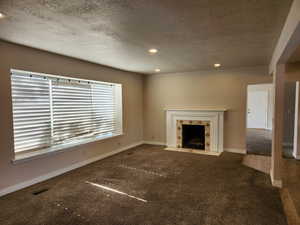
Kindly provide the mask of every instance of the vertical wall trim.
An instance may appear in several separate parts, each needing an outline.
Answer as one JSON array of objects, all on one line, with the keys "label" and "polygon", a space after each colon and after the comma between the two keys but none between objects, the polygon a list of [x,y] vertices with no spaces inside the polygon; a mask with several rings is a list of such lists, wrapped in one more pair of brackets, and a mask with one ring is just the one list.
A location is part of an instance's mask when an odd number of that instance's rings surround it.
[{"label": "vertical wall trim", "polygon": [[281,183],[281,173],[282,153],[283,137],[284,103],[284,98],[285,92],[284,94],[285,84],[285,63],[277,65],[275,73],[273,74],[274,92],[274,104],[273,117],[272,148],[271,169],[270,173],[273,185],[276,186]]},{"label": "vertical wall trim", "polygon": [[300,152],[300,145],[299,141],[298,141],[300,137],[299,126],[300,126],[299,121],[299,115],[300,111],[299,110],[300,98],[299,93],[300,95],[299,86],[299,81],[296,82],[295,100],[295,112],[294,129],[294,133],[293,156],[297,159],[299,158]]}]

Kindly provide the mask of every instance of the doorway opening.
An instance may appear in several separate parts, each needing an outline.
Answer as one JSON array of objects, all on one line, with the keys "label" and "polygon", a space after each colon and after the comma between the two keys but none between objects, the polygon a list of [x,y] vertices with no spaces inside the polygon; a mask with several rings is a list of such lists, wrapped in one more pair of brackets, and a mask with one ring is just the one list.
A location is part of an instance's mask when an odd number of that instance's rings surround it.
[{"label": "doorway opening", "polygon": [[[248,85],[247,90],[247,117],[246,142],[247,154],[253,154],[258,155],[271,156],[272,146],[272,129],[273,107],[273,84],[257,84],[255,85]],[[283,146],[283,151],[282,153],[285,158],[293,158],[293,144],[294,128],[295,102],[296,82],[286,82],[285,84],[284,127]]]},{"label": "doorway opening", "polygon": [[250,154],[262,155],[271,156],[272,144],[272,128],[273,98],[273,84],[269,83],[264,84],[248,85],[247,90],[247,114],[246,116],[247,120],[246,122],[247,126],[246,137],[247,153]]}]

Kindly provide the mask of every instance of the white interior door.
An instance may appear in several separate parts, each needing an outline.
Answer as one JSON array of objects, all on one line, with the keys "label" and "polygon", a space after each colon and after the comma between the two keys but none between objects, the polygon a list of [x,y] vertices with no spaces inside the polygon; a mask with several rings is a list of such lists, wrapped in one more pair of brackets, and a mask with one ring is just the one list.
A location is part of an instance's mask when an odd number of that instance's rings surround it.
[{"label": "white interior door", "polygon": [[248,106],[247,119],[247,128],[260,128],[267,129],[267,125],[268,105],[268,91],[248,91],[248,97],[247,102]]}]

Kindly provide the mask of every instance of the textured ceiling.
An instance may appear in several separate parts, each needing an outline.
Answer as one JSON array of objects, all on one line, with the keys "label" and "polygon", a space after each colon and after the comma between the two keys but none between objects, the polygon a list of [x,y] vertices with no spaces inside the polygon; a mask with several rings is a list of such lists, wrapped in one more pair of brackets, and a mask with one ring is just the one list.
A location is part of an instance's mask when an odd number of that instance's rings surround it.
[{"label": "textured ceiling", "polygon": [[[210,69],[214,63],[218,62],[227,68],[268,64],[274,47],[288,12],[291,0],[0,0],[0,12],[6,14],[6,18],[0,20],[0,39],[81,59],[129,71],[144,73],[153,73],[155,68],[160,68],[162,73]],[[156,48],[160,51],[155,55],[151,55],[146,51],[150,48]]]}]

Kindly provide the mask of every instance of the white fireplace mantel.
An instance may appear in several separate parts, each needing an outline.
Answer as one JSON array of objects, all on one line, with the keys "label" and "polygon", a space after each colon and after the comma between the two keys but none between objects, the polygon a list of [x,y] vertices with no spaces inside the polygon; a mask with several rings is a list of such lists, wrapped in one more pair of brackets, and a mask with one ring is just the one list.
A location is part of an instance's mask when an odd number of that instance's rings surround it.
[{"label": "white fireplace mantel", "polygon": [[187,120],[206,121],[210,121],[210,150],[208,150],[212,153],[219,153],[223,152],[223,133],[224,113],[227,109],[219,108],[196,108],[198,109],[192,108],[194,109],[166,109],[166,114],[167,120],[166,118],[167,126],[166,124],[167,138],[167,148],[177,148],[176,144],[177,136],[176,132],[177,130],[176,124],[178,120]]},{"label": "white fireplace mantel", "polygon": [[216,108],[206,107],[202,107],[200,108],[166,108],[165,111],[200,111],[215,112],[224,112],[228,110],[225,108]]}]

